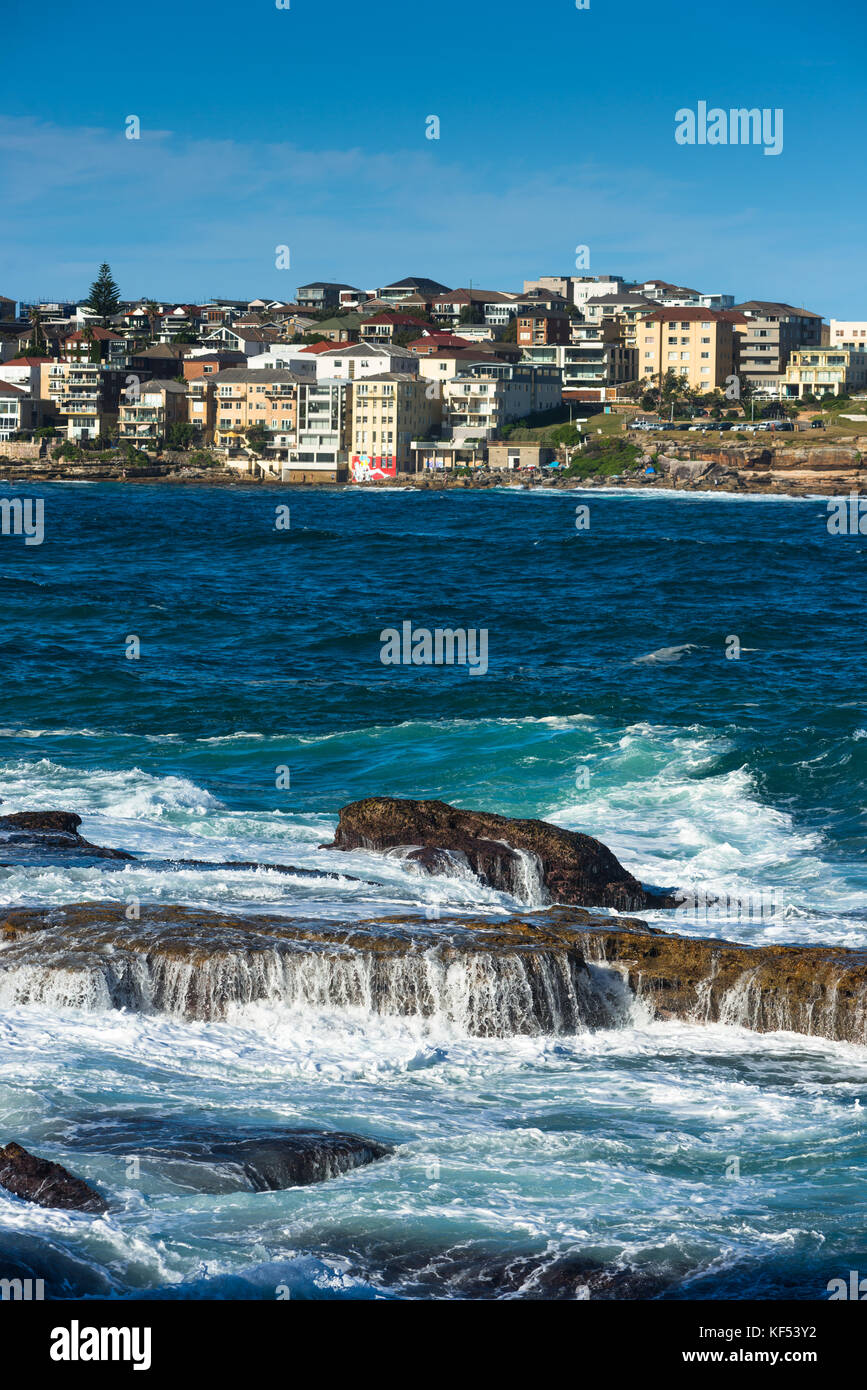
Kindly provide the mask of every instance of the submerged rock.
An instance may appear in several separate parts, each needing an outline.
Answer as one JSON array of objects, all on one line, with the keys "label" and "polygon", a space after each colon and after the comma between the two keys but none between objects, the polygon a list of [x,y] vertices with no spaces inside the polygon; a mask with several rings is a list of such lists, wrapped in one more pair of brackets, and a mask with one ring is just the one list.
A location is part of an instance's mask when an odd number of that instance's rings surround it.
[{"label": "submerged rock", "polygon": [[672,1275],[659,1269],[642,1269],[626,1266],[606,1267],[597,1259],[577,1253],[532,1253],[525,1250],[495,1251],[472,1239],[457,1245],[434,1245],[409,1233],[404,1243],[372,1233],[348,1240],[342,1231],[320,1240],[318,1250],[325,1257],[332,1255],[348,1262],[354,1274],[368,1282],[406,1297],[464,1300],[541,1300],[545,1301],[628,1300],[659,1298],[674,1281]]},{"label": "submerged rock", "polygon": [[319,869],[254,861],[216,861],[180,858],[144,859],[123,850],[94,845],[77,833],[82,818],[76,813],[61,811],[15,813],[0,817],[0,868],[29,863],[66,863],[72,860],[83,863],[97,859],[124,862],[138,862],[150,869],[173,871],[190,868],[199,871],[249,871],[264,870],[292,876],[321,879],[360,881],[354,876]]},{"label": "submerged rock", "polygon": [[50,862],[57,858],[64,862],[71,860],[86,861],[96,859],[131,861],[133,856],[121,850],[93,845],[77,833],[82,819],[75,813],[56,811],[16,813],[0,816],[0,866],[43,860]]},{"label": "submerged rock", "polygon": [[62,1138],[69,1146],[123,1156],[134,1152],[146,1171],[150,1164],[158,1169],[161,1177],[186,1190],[213,1193],[240,1191],[273,1191],[327,1181],[359,1167],[387,1158],[395,1152],[392,1146],[355,1133],[304,1128],[256,1129],[235,1135],[218,1132],[207,1116],[199,1123],[191,1117],[131,1116],[123,1112],[84,1120]]},{"label": "submerged rock", "polygon": [[621,864],[605,845],[590,836],[533,819],[514,819],[494,813],[461,810],[444,802],[374,797],[352,803],[342,809],[334,841],[324,848],[339,850],[367,849],[381,851],[406,847],[410,858],[431,874],[454,872],[455,864],[448,856],[460,856],[482,883],[520,897],[526,894],[528,874],[537,868],[540,885],[550,902],[612,908],[627,911],[676,906],[676,898],[646,890]]},{"label": "submerged rock", "polygon": [[[297,866],[254,861],[216,861],[173,858],[159,861],[147,860],[147,867],[173,871],[190,868],[200,871],[269,871],[291,876],[328,880],[337,880],[361,882],[356,876],[347,874]],[[375,881],[364,880],[370,886],[382,886]]]},{"label": "submerged rock", "polygon": [[11,1142],[0,1148],[0,1185],[16,1196],[44,1207],[60,1208],[98,1213],[108,1210],[108,1202],[83,1180],[72,1175],[63,1166],[31,1154],[16,1142]]}]

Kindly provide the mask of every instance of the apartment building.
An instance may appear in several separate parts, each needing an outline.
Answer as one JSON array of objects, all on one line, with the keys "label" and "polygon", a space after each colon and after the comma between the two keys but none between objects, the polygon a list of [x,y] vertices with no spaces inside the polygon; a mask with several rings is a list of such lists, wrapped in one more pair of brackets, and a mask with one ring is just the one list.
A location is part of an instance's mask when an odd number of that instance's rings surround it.
[{"label": "apartment building", "polygon": [[332,378],[340,380],[352,380],[389,373],[418,375],[419,367],[418,358],[406,348],[370,342],[361,344],[338,347],[316,354],[313,359],[315,375],[319,378]]},{"label": "apartment building", "polygon": [[867,342],[867,320],[853,321],[843,321],[832,318],[829,323],[828,336],[828,345],[839,347],[849,347],[853,348],[864,347]]},{"label": "apartment building", "polygon": [[114,433],[117,425],[120,394],[130,383],[126,371],[101,362],[79,361],[44,361],[40,368],[40,397],[54,408],[61,428],[70,441],[86,441]]},{"label": "apartment building", "polygon": [[[641,294],[625,292],[587,299],[584,308],[584,322],[598,330],[602,325],[613,325],[626,347],[638,348],[637,326],[641,319],[656,310],[660,305]],[[576,324],[572,337],[578,337]]]},{"label": "apartment building", "polygon": [[757,394],[773,398],[779,395],[791,353],[797,348],[818,347],[822,344],[822,316],[784,303],[752,300],[736,306],[736,311],[745,317],[738,329],[740,373],[753,387]]},{"label": "apartment building", "polygon": [[0,440],[9,440],[13,434],[26,427],[30,424],[28,409],[30,404],[25,389],[0,379]]},{"label": "apartment building", "polygon": [[[187,383],[209,376],[214,376],[223,370],[235,367],[243,367],[247,365],[246,360],[241,353],[229,350],[212,352],[202,351],[185,358],[176,365],[181,367],[183,378]],[[264,364],[257,360],[257,365],[289,365],[269,362]]]},{"label": "apartment building", "polygon": [[469,365],[462,374],[451,379],[443,385],[443,407],[445,423],[456,442],[493,439],[504,425],[532,414],[552,409],[562,404],[562,383],[560,370],[554,365],[523,362],[513,365],[488,361]]},{"label": "apartment building", "polygon": [[50,363],[51,359],[43,356],[24,356],[16,357],[2,364],[3,379],[9,384],[18,386],[37,402],[40,397],[41,369],[44,363]]},{"label": "apartment building", "polygon": [[129,388],[119,401],[118,432],[120,441],[133,443],[142,448],[152,447],[164,443],[169,427],[175,422],[186,422],[188,417],[186,385],[176,381],[155,379],[146,382],[134,389]]},{"label": "apartment building", "polygon": [[414,373],[389,372],[356,380],[352,393],[350,412],[350,471],[356,482],[371,478],[394,477],[399,472],[413,471],[416,465],[411,441],[439,431],[442,409],[441,400],[427,392],[424,380]]},{"label": "apartment building", "polygon": [[576,276],[573,282],[573,302],[582,314],[587,301],[590,299],[624,292],[625,284],[622,276],[602,276]]},{"label": "apartment building", "polygon": [[517,318],[517,342],[522,348],[532,346],[542,346],[550,344],[567,344],[570,340],[571,321],[568,314],[560,310],[543,308],[520,309]]},{"label": "apartment building", "polygon": [[626,346],[614,321],[606,321],[597,326],[586,323],[573,324],[573,340],[572,344],[525,348],[524,359],[537,365],[546,363],[554,365],[561,371],[563,392],[596,387],[615,386],[637,379],[637,349]]},{"label": "apartment building", "polygon": [[347,452],[353,385],[349,380],[323,379],[299,381],[296,443],[289,449],[287,466],[283,472],[283,480],[295,482],[337,482],[347,476]]},{"label": "apartment building", "polygon": [[248,430],[263,428],[267,433],[266,452],[288,452],[295,445],[298,410],[298,391],[302,378],[292,371],[278,369],[228,368],[202,382],[203,391],[213,393],[213,436],[215,445],[231,449],[246,446]]},{"label": "apartment building", "polygon": [[718,311],[694,307],[670,308],[659,309],[639,320],[637,332],[638,344],[638,378],[657,386],[669,371],[686,378],[690,387],[702,393],[722,388],[737,369],[737,336],[735,328],[744,318],[730,310]]},{"label": "apartment building", "polygon": [[524,280],[523,285],[524,297],[534,291],[552,292],[559,295],[570,303],[574,303],[574,288],[578,282],[574,276],[542,276],[535,280]]},{"label": "apartment building", "polygon": [[867,390],[867,342],[856,347],[848,346],[843,347],[828,345],[793,350],[782,379],[782,395],[787,398],[797,398],[809,395],[820,396],[828,394],[837,395],[858,393]]}]

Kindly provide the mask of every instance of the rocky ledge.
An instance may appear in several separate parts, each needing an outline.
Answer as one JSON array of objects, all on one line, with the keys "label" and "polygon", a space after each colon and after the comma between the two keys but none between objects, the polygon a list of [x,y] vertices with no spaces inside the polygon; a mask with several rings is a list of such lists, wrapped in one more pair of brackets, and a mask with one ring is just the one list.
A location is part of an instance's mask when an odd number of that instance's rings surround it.
[{"label": "rocky ledge", "polygon": [[406,860],[431,874],[454,874],[461,864],[469,867],[482,883],[520,897],[525,896],[529,878],[535,873],[548,900],[563,904],[614,908],[625,911],[677,906],[674,896],[646,890],[603,843],[587,835],[534,819],[515,819],[494,813],[463,810],[440,801],[371,797],[350,804],[342,809],[334,841],[323,848],[347,851],[361,848],[374,851],[404,850]]},{"label": "rocky ledge", "polygon": [[0,1002],[161,1012],[188,1019],[221,1019],[243,1005],[351,1009],[373,1014],[435,1018],[475,1035],[564,1034],[625,1024],[640,1017],[738,1025],[762,1032],[785,1030],[867,1045],[867,952],[834,947],[756,946],[665,933],[638,920],[560,908],[496,920],[453,917],[430,925],[416,916],[330,924],[300,916],[241,916],[180,907],[143,907],[139,922],[127,922],[122,904],[88,904],[43,910],[22,908],[8,912],[0,927]]}]

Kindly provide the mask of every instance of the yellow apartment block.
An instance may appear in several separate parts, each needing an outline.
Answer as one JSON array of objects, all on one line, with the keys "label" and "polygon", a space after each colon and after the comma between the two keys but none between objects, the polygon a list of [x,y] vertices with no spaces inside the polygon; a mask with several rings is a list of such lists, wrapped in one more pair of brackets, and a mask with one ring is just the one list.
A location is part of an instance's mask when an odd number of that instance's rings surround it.
[{"label": "yellow apartment block", "polygon": [[396,468],[398,472],[412,471],[415,466],[411,445],[413,439],[424,438],[440,420],[442,405],[439,391],[428,391],[432,384],[426,379],[412,374],[394,372],[356,379],[353,388],[350,420],[351,454],[354,461],[368,461],[372,467]]},{"label": "yellow apartment block", "polygon": [[657,386],[669,371],[686,377],[690,387],[703,392],[724,388],[728,378],[737,372],[737,345],[735,325],[743,316],[731,311],[681,307],[660,309],[639,320],[637,331],[638,367],[639,378]]}]

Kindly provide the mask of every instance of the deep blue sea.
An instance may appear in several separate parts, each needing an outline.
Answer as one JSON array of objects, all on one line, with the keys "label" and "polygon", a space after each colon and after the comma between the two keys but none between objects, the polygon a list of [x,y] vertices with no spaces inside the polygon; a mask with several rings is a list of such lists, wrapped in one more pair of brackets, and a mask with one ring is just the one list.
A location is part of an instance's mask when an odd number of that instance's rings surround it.
[{"label": "deep blue sea", "polygon": [[[829,535],[826,500],[634,492],[327,490],[149,485],[45,484],[45,543],[0,535],[0,794],[4,810],[77,810],[87,838],[144,856],[131,866],[0,868],[2,905],[129,899],[293,912],[337,920],[409,912],[510,914],[522,904],[465,879],[419,879],[398,859],[342,854],[339,867],[379,884],[270,873],[149,868],[148,859],[258,860],[333,870],[335,856],[324,850],[343,804],[369,794],[441,798],[459,805],[543,818],[599,836],[644,883],[729,897],[726,913],[643,914],[680,931],[752,941],[867,944],[867,713],[863,627],[867,537]],[[637,1006],[626,1027],[571,1036],[477,1039],[448,1021],[257,1007],[217,1024],[20,1002],[0,970],[0,1141],[13,1138],[122,1196],[105,1219],[32,1207],[0,1192],[0,1253],[52,1262],[68,1293],[273,1298],[278,1285],[303,1298],[470,1296],[473,1271],[518,1261],[521,1279],[489,1283],[492,1296],[533,1297],[550,1271],[573,1259],[648,1274],[663,1297],[827,1297],[827,1281],[865,1263],[867,1049],[790,1035],[649,1021]],[[87,1122],[115,1115],[239,1127],[305,1124],[357,1131],[397,1145],[395,1157],[320,1185],[272,1193],[191,1194],[156,1168],[131,1181],[123,1157],[86,1144]],[[383,665],[380,633],[409,621],[414,627],[486,630],[489,667]]]}]

